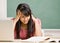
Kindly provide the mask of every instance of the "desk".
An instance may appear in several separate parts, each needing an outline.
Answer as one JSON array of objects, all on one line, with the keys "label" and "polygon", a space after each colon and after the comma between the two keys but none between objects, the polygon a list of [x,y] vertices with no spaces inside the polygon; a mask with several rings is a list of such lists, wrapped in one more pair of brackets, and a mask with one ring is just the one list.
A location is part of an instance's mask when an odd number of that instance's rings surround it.
[{"label": "desk", "polygon": [[[25,41],[23,42],[0,42],[1,43],[50,43],[50,41],[46,41],[34,42]],[[55,42],[51,42],[54,43],[60,43],[57,41]]]},{"label": "desk", "polygon": [[42,37],[38,36],[40,37],[32,37],[28,39],[25,40],[15,39],[13,41],[9,42],[5,41],[7,42],[0,42],[1,43],[37,43],[44,42],[46,38],[47,39],[49,37]]},{"label": "desk", "polygon": [[26,41],[24,42],[0,42],[1,43],[48,43],[48,41],[43,42],[45,41],[35,42]]},{"label": "desk", "polygon": [[[50,43],[51,41],[52,43],[58,43],[60,41],[60,39],[54,39],[54,38],[51,38],[49,40],[45,40],[46,37],[44,38],[44,37],[38,37],[36,38],[36,37],[33,37],[33,39],[31,37],[30,40],[15,40],[11,42],[0,42],[0,43]],[[40,42],[38,38],[40,38]],[[44,38],[44,39],[43,38]],[[35,40],[34,39],[35,39]],[[55,41],[55,42],[54,41]]]}]

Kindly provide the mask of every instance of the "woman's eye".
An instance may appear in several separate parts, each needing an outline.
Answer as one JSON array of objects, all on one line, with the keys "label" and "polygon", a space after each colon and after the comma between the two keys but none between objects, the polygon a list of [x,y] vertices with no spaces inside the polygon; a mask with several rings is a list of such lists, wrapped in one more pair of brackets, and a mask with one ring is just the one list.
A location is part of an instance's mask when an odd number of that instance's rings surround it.
[{"label": "woman's eye", "polygon": [[24,16],[21,17],[24,18]]}]

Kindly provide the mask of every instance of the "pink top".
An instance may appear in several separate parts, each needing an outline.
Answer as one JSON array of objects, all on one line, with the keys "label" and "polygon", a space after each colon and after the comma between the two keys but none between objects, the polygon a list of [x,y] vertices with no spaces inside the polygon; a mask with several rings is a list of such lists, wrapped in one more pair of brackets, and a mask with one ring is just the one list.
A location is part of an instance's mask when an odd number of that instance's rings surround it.
[{"label": "pink top", "polygon": [[[22,39],[26,39],[27,37],[27,30],[25,29],[21,29],[19,33],[20,38]],[[16,31],[14,29],[14,37],[16,40]]]},{"label": "pink top", "polygon": [[[20,38],[23,39],[27,39],[27,29],[22,29],[22,26],[19,33]],[[14,39],[18,38],[17,37],[16,30],[14,28]],[[11,19],[14,20],[16,18]],[[32,34],[31,35],[32,37]]]},{"label": "pink top", "polygon": [[[19,34],[20,38],[23,39],[27,39],[27,29],[22,29],[21,27]],[[17,35],[16,37],[16,30],[14,30],[14,37],[16,40]],[[38,19],[37,18],[38,24],[40,23]],[[34,33],[30,35],[32,36],[30,37],[32,37]],[[12,20],[14,20],[13,18]]]}]

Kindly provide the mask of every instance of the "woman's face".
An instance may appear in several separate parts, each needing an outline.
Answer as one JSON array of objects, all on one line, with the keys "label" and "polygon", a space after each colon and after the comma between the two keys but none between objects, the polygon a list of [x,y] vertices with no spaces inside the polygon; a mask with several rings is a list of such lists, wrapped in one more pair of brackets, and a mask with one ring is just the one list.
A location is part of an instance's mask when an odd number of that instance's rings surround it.
[{"label": "woman's face", "polygon": [[19,16],[20,14],[20,20],[23,24],[27,24],[30,18],[30,16],[26,16],[24,15],[20,12]]}]

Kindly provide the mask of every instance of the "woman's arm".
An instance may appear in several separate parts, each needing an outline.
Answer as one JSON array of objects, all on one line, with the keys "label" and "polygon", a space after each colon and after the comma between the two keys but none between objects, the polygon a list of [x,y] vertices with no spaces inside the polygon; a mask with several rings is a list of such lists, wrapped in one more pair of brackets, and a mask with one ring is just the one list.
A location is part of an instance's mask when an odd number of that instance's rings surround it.
[{"label": "woman's arm", "polygon": [[41,24],[41,20],[32,16],[32,18],[35,23],[35,32],[34,36],[42,36]]},{"label": "woman's arm", "polygon": [[36,19],[35,24],[35,36],[42,36],[41,24],[41,21],[38,19]]},{"label": "woman's arm", "polygon": [[16,17],[11,20],[13,20],[14,28],[14,39],[16,39],[16,33],[15,26],[20,17],[20,15],[16,15]]},{"label": "woman's arm", "polygon": [[16,22],[19,20],[20,16],[19,11],[14,19],[13,18],[14,27],[15,29]]}]

